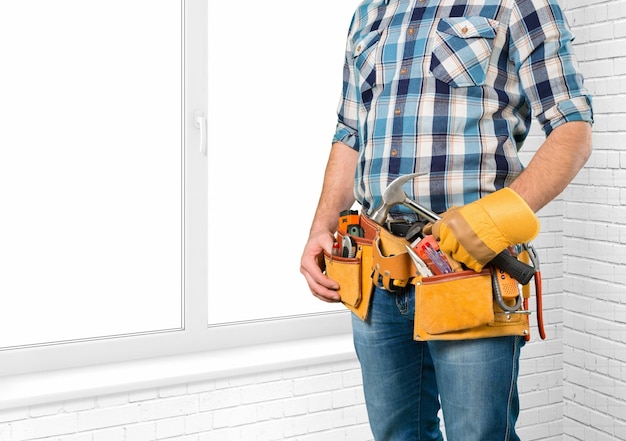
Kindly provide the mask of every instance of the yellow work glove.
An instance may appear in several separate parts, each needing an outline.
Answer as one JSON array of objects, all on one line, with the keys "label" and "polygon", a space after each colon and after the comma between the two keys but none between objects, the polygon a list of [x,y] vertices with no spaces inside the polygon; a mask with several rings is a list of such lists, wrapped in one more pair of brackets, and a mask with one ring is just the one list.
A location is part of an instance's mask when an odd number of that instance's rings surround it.
[{"label": "yellow work glove", "polygon": [[441,219],[432,225],[432,235],[439,241],[440,249],[456,260],[463,263],[469,268],[479,271],[497,255],[511,245],[529,242],[538,235],[540,227],[539,220],[533,211],[519,195],[509,188],[504,188],[463,207],[453,207],[441,215]]}]

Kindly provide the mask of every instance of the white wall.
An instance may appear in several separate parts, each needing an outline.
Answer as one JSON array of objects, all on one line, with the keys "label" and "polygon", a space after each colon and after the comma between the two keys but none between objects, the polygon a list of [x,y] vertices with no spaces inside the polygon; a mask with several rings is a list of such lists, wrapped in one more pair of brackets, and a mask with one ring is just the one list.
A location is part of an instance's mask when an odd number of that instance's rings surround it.
[{"label": "white wall", "polygon": [[566,4],[571,23],[577,35],[577,49],[595,104],[594,152],[585,169],[565,193],[563,282],[563,428],[566,440],[626,440],[626,150],[624,117],[626,112],[626,0],[594,1],[567,0]]},{"label": "white wall", "polygon": [[121,441],[173,440],[182,441],[284,440],[289,439],[306,441],[323,440],[341,440],[364,441],[371,437],[365,413],[359,371],[354,360],[225,378],[139,390],[0,411],[0,441],[48,440],[53,441]]}]

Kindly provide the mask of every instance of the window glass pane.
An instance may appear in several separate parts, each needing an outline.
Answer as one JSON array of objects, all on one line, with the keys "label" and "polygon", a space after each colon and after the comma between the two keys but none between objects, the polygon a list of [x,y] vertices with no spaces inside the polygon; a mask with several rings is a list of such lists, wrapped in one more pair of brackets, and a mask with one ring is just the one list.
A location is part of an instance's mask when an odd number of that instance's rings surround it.
[{"label": "window glass pane", "polygon": [[0,348],[182,328],[182,88],[182,9],[180,0],[154,2],[149,0],[29,0],[0,2],[0,128]]},{"label": "window glass pane", "polygon": [[[269,5],[253,0],[243,0],[235,2],[209,2],[209,86],[208,90],[209,158],[209,287],[208,310],[210,324],[215,324],[345,310],[340,306],[323,303],[312,296],[299,270],[300,255],[306,239],[321,187],[322,177],[336,122],[336,107],[340,96],[345,39],[353,11],[358,1],[320,0],[312,9],[311,4],[282,0]],[[237,27],[223,18],[237,16]]]}]

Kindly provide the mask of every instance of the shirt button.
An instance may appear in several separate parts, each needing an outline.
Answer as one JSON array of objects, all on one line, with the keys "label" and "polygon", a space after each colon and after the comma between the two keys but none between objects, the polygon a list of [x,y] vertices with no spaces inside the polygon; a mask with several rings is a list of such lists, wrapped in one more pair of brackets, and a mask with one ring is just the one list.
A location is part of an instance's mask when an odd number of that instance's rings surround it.
[{"label": "shirt button", "polygon": [[356,52],[356,53],[360,53],[360,52],[362,48],[362,47],[360,44],[358,47],[357,45]]},{"label": "shirt button", "polygon": [[413,28],[409,28],[408,30],[408,34],[411,35],[413,35],[415,31],[414,30]]},{"label": "shirt button", "polygon": [[394,150],[390,150],[392,151],[390,152],[392,157],[394,157],[398,156],[398,151],[396,149],[392,149]]},{"label": "shirt button", "polygon": [[400,74],[401,73],[402,75],[406,75],[407,71],[407,69],[405,68],[401,68]]},{"label": "shirt button", "polygon": [[401,113],[401,112],[400,108],[396,108],[394,111],[395,116],[396,115],[400,115]]},{"label": "shirt button", "polygon": [[461,29],[461,33],[463,34],[467,34],[468,30],[467,26],[465,26]]}]

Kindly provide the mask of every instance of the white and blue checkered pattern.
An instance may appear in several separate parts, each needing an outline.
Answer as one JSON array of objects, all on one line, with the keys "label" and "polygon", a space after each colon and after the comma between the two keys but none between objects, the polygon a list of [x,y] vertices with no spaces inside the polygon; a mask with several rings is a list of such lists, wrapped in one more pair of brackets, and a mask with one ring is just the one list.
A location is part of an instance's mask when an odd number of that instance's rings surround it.
[{"label": "white and blue checkered pattern", "polygon": [[365,0],[355,11],[347,42],[343,92],[338,111],[338,123],[334,141],[341,141],[358,150],[360,155],[355,180],[355,196],[365,209],[379,205],[384,188],[397,176],[415,172],[428,172],[404,188],[409,196],[438,213],[454,205],[464,205],[509,184],[523,169],[517,153],[528,133],[532,117],[536,118],[548,135],[553,128],[569,121],[592,121],[591,99],[584,87],[571,46],[572,37],[561,9],[555,0]]}]

